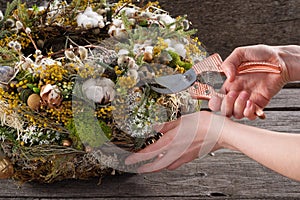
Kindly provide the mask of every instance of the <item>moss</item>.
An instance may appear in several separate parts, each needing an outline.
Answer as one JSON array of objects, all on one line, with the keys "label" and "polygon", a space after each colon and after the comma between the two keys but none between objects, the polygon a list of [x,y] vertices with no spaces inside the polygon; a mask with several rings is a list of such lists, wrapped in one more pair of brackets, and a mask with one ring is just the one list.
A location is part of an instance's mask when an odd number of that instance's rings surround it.
[{"label": "moss", "polygon": [[79,113],[75,115],[73,120],[72,120],[68,123],[67,127],[71,134],[70,135],[70,139],[71,137],[73,143],[73,147],[77,149],[82,149],[83,145],[87,145],[93,147],[99,147],[110,140],[111,133],[112,131],[111,129],[105,122],[97,120],[94,116],[94,113],[92,109],[88,110],[89,109],[84,109],[87,111]]},{"label": "moss", "polygon": [[186,70],[190,69],[192,66],[192,64],[188,62],[182,61],[180,57],[177,53],[172,51],[168,51],[169,55],[173,58],[172,59],[169,64],[170,67],[174,68],[178,67],[176,66],[182,67]]}]

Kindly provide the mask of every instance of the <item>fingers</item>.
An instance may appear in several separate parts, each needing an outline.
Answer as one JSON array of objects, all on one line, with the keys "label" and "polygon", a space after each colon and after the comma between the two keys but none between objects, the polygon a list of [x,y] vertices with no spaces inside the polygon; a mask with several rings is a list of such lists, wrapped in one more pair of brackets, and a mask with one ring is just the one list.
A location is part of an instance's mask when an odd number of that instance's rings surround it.
[{"label": "fingers", "polygon": [[219,97],[215,95],[214,94],[210,100],[209,99],[208,105],[211,110],[216,112],[220,110],[221,109],[222,99]]},{"label": "fingers", "polygon": [[174,157],[173,155],[166,153],[161,157],[157,157],[157,159],[153,162],[145,164],[137,169],[139,173],[144,173],[155,172],[160,171],[166,168],[176,160],[178,159],[178,157]]},{"label": "fingers", "polygon": [[[256,114],[255,114],[257,109],[255,104],[250,100],[250,94],[245,91],[243,91],[239,93],[235,91],[230,91],[224,98],[221,104],[221,114],[228,117],[234,117],[237,119],[241,119],[245,117],[249,119],[249,120],[253,120],[257,118]],[[209,103],[210,108],[216,109],[218,107],[214,104],[218,105],[219,101],[218,99],[213,99],[213,102]],[[217,110],[212,110],[215,111]]]},{"label": "fingers", "polygon": [[180,119],[173,121],[164,123],[156,126],[153,128],[158,132],[165,133],[170,130],[175,129],[173,128],[177,127],[180,122],[181,119]]},{"label": "fingers", "polygon": [[248,100],[246,104],[246,107],[243,114],[244,114],[244,116],[248,118],[250,120],[255,120],[257,117],[255,113],[256,109],[256,107],[254,103],[250,100]]},{"label": "fingers", "polygon": [[238,93],[234,91],[230,91],[224,98],[222,102],[221,109],[222,116],[223,115],[229,117],[231,117],[233,114],[234,108],[234,104],[236,100],[237,96],[238,98]]},{"label": "fingers", "polygon": [[139,153],[134,153],[126,158],[125,163],[127,165],[131,165],[139,162],[146,161],[152,159],[158,155],[164,152],[167,148],[169,143],[171,142],[170,139],[166,133],[165,135],[153,144],[150,145],[138,152]]},{"label": "fingers", "polygon": [[246,107],[247,102],[250,96],[247,92],[243,91],[238,95],[238,96],[235,102],[234,103],[233,115],[236,119],[240,119],[244,117],[244,111]]},{"label": "fingers", "polygon": [[244,52],[243,48],[239,47],[241,48],[236,48],[225,60],[222,64],[221,66],[225,74],[229,81],[230,82],[231,82],[235,79],[237,68],[237,67],[241,65],[242,61],[243,56],[244,58]]}]

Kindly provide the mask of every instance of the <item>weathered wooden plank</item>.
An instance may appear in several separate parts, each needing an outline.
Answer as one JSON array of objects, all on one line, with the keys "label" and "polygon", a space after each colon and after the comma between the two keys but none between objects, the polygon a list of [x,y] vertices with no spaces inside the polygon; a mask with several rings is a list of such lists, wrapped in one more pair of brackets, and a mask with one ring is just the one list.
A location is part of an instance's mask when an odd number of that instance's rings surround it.
[{"label": "weathered wooden plank", "polygon": [[194,0],[172,0],[172,3],[166,0],[160,0],[162,7],[169,11],[174,15],[182,15],[187,14],[193,23],[195,28],[199,30],[198,35],[200,39],[205,45],[210,53],[219,52],[224,58],[236,47],[245,45],[262,43],[274,45],[285,44],[300,44],[300,31],[299,27],[300,23],[300,0],[279,0],[275,1],[271,0],[233,0],[229,3],[225,0],[215,0],[217,1],[205,0],[200,1]]},{"label": "weathered wooden plank", "polygon": [[278,111],[270,112],[272,111],[267,111],[265,112],[267,117],[265,120],[257,119],[253,121],[250,121],[246,119],[238,120],[234,120],[245,124],[270,130],[284,132],[296,133],[300,133],[300,112],[282,111]]},{"label": "weathered wooden plank", "polygon": [[282,89],[277,95],[272,98],[268,106],[267,107],[269,110],[281,108],[287,109],[289,108],[293,109],[297,109],[297,107],[300,111],[300,89]]},{"label": "weathered wooden plank", "polygon": [[300,183],[290,180],[267,169],[239,153],[227,151],[217,152],[215,157],[210,156],[201,160],[197,160],[188,164],[175,171],[166,171],[154,174],[138,175],[131,175],[127,174],[119,176],[108,177],[104,178],[102,185],[97,186],[97,179],[93,179],[89,181],[65,181],[51,185],[33,184],[26,184],[19,188],[10,181],[5,180],[1,180],[0,198],[14,197],[22,199],[29,198],[52,199],[68,198],[72,199],[91,198],[101,198],[105,199],[112,198],[125,198],[132,199],[151,198],[155,199],[176,198],[180,199],[187,198],[202,199],[213,198],[228,198],[243,199],[247,198],[251,199],[258,198],[278,199],[299,197],[300,193]]}]

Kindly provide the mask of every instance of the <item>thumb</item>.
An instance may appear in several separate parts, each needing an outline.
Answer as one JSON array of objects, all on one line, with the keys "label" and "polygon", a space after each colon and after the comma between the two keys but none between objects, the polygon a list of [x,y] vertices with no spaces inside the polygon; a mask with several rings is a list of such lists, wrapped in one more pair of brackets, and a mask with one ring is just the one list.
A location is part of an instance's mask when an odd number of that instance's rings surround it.
[{"label": "thumb", "polygon": [[222,64],[221,66],[226,76],[229,81],[229,82],[233,82],[235,78],[236,74],[236,69],[237,67],[229,61],[225,60]]}]

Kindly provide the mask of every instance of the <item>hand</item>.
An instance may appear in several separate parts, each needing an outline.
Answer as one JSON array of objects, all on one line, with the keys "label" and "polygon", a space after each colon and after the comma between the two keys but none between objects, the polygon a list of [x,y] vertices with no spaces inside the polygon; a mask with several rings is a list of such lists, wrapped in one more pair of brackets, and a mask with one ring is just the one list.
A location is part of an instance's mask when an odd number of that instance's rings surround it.
[{"label": "hand", "polygon": [[157,142],[148,146],[144,149],[137,153],[135,153],[127,158],[125,162],[128,165],[152,159],[155,160],[142,166],[137,171],[141,173],[159,171],[163,169],[167,169],[172,170],[177,168],[183,164],[205,155],[212,151],[219,149],[218,140],[220,136],[223,125],[225,121],[225,117],[215,115],[208,112],[199,112],[183,116],[176,121],[165,123],[159,131],[164,134]]},{"label": "hand", "polygon": [[[209,106],[213,111],[217,111],[221,110],[221,113],[229,117],[233,116],[238,119],[245,117],[253,121],[256,117],[255,113],[256,109],[255,104],[262,108],[266,106],[274,95],[278,93],[281,88],[289,81],[289,75],[285,63],[281,57],[278,48],[264,45],[257,45],[255,46],[241,47],[234,50],[230,56],[223,62],[222,67],[227,77],[227,79],[223,85],[222,90],[226,95],[223,100],[217,97],[213,97],[209,102]],[[237,69],[242,63],[248,61],[266,61],[281,66],[283,70],[282,74],[264,73],[253,73],[237,75]]]}]

